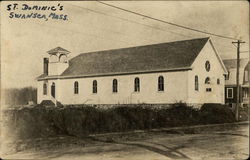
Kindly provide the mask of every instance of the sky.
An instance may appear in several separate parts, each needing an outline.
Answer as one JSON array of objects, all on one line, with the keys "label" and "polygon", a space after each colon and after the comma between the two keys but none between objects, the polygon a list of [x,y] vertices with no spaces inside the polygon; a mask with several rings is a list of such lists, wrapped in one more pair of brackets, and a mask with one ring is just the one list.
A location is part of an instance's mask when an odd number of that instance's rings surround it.
[{"label": "sky", "polygon": [[[136,15],[92,1],[85,2],[81,1],[21,2],[23,1],[11,2],[5,1],[1,3],[1,82],[2,88],[19,88],[29,86],[36,86],[36,79],[43,71],[43,57],[48,57],[47,51],[59,46],[70,51],[69,58],[74,57],[81,53],[95,51],[128,47],[190,39],[210,36],[192,31],[183,29]],[[249,3],[245,1],[144,1],[104,1],[107,3],[152,17],[192,28],[240,39],[247,42],[241,45],[241,51],[249,51]],[[211,36],[211,38],[218,52],[222,59],[227,59],[236,58],[236,47],[232,45],[232,40]],[[28,18],[24,19],[16,18],[11,18],[11,12],[18,14],[22,14],[39,13],[48,17],[48,20],[35,18]],[[31,7],[35,5],[42,6],[55,6],[56,11],[46,10],[22,10],[23,3]],[[67,15],[67,20],[57,19],[53,19],[49,17],[50,13],[55,13],[63,16]],[[249,52],[241,53],[241,58],[249,58]],[[18,8],[9,10],[7,6],[17,4]],[[63,10],[59,10],[59,6],[63,6]]]}]

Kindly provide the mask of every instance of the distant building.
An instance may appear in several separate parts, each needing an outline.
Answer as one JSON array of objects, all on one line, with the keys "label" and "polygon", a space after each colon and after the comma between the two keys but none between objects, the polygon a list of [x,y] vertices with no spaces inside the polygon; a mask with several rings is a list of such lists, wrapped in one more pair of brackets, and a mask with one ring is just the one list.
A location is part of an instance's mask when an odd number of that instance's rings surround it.
[{"label": "distant building", "polygon": [[154,104],[157,103],[169,104],[182,101],[191,104],[216,103],[224,103],[224,76],[228,73],[210,38],[201,38],[195,39],[149,45],[118,49],[101,51],[81,54],[69,60],[67,57],[70,52],[60,47],[48,51],[49,57],[44,59],[44,73],[38,77],[38,104],[45,100],[57,101],[63,104],[123,104],[146,103]]},{"label": "distant building", "polygon": [[[237,60],[235,59],[230,59],[226,60],[223,60],[224,63],[228,71],[228,74],[226,78],[225,85],[225,103],[226,103],[231,105],[236,104],[237,91],[236,80],[236,74]],[[250,104],[249,103],[249,64],[249,59],[240,59],[239,77],[240,93],[240,102],[244,105]]]}]

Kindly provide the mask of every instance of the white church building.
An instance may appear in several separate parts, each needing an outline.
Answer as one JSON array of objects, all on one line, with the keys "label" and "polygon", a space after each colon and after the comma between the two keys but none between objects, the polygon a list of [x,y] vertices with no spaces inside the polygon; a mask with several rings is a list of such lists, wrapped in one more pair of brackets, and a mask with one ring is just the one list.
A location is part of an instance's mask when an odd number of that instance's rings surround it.
[{"label": "white church building", "polygon": [[44,73],[37,78],[38,82],[38,104],[45,100],[50,100],[54,103],[57,101],[63,104],[136,104],[140,103],[155,104],[168,104],[180,102],[184,102],[190,104],[217,103],[224,103],[224,76],[228,73],[210,38],[194,39],[156,44],[109,50],[100,51],[87,53],[83,53],[69,60],[68,55],[70,52],[60,47],[48,51],[49,58],[44,58]]}]

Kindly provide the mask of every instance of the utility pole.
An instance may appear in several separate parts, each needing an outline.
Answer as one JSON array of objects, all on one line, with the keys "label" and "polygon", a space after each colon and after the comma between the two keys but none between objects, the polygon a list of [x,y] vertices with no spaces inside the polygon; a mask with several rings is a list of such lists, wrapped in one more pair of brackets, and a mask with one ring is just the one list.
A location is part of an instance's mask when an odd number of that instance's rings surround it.
[{"label": "utility pole", "polygon": [[236,101],[235,116],[236,121],[240,120],[239,119],[239,113],[240,97],[240,89],[239,80],[239,76],[240,60],[240,44],[242,43],[246,43],[240,40],[239,40],[235,42],[232,42],[234,45],[236,42],[237,46],[237,64],[236,77],[236,81],[237,91],[236,95],[237,93],[236,97],[237,97]]}]

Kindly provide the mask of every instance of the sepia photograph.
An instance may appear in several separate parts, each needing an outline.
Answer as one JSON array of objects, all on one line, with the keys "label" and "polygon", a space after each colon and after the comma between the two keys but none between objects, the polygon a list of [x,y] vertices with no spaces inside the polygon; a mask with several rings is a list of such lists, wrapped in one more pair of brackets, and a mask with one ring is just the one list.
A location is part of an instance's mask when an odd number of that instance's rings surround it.
[{"label": "sepia photograph", "polygon": [[244,160],[249,158],[249,112],[250,96],[249,89],[250,85],[249,40],[250,33],[249,22],[249,1],[243,1],[130,1],[40,1],[0,1],[1,7],[0,79],[1,93],[0,159],[11,159],[88,160],[223,160]]}]

